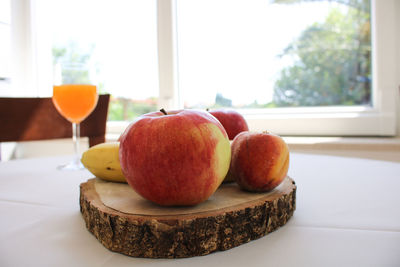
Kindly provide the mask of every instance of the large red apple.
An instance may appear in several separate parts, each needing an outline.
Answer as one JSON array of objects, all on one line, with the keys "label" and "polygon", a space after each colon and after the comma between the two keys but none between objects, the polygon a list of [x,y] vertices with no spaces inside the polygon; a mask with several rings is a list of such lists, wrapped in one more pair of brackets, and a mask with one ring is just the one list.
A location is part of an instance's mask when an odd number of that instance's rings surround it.
[{"label": "large red apple", "polygon": [[231,145],[232,153],[231,163],[229,173],[242,189],[249,191],[261,192],[270,191],[280,184],[285,178],[287,174],[289,166],[289,149],[286,143],[280,136],[265,132],[261,133],[251,132],[243,132],[236,136]]},{"label": "large red apple", "polygon": [[248,131],[249,129],[246,121],[244,117],[238,112],[232,109],[215,109],[215,110],[208,111],[218,119],[225,129],[227,133],[230,140],[233,140],[237,134],[244,131]]},{"label": "large red apple", "polygon": [[231,153],[230,145],[227,134],[220,122],[205,111],[186,110],[162,112],[154,112],[143,115],[134,121],[125,131],[120,138],[120,150],[119,154],[122,171],[129,184],[138,194],[155,203],[166,206],[177,205],[195,205],[208,199],[216,190],[224,179],[229,168]]}]

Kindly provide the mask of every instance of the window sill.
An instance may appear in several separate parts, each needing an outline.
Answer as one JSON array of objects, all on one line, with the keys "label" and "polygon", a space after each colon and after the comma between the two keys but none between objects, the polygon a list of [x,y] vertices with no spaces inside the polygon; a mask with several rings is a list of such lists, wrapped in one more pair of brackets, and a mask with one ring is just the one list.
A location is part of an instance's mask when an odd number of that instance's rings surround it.
[{"label": "window sill", "polygon": [[342,150],[340,149],[351,150],[371,150],[394,151],[400,151],[400,137],[298,137],[284,136],[285,141],[292,147],[295,149],[321,149],[319,150],[328,149],[335,149]]},{"label": "window sill", "polygon": [[284,139],[289,146],[290,150],[294,152],[330,155],[348,157],[355,157],[396,162],[400,162],[400,137],[323,137],[297,137],[285,136]]},{"label": "window sill", "polygon": [[295,135],[302,136],[394,136],[396,133],[396,116],[394,112],[383,112],[372,108],[354,107],[336,108],[338,107],[324,108],[312,107],[314,108],[285,108],[268,110],[268,113],[243,113],[250,128],[257,131],[268,130],[282,135],[295,136]]}]

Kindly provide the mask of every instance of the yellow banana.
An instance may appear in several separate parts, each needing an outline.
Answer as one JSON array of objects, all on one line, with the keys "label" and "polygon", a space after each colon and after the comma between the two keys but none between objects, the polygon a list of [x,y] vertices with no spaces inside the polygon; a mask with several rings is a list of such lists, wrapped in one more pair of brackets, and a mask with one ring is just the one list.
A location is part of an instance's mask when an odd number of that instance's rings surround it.
[{"label": "yellow banana", "polygon": [[119,158],[119,142],[109,142],[107,143],[102,143],[94,146],[85,151],[82,156],[81,161],[84,166],[93,174],[97,177],[107,181],[118,182],[127,182],[121,170]]}]

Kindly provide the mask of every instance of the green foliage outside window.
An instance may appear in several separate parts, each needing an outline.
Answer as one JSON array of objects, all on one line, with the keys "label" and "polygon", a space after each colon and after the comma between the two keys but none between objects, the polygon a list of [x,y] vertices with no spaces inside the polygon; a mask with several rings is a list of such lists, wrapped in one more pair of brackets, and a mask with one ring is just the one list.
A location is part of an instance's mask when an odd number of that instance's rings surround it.
[{"label": "green foliage outside window", "polygon": [[149,112],[157,111],[157,98],[151,98],[144,100],[135,100],[124,98],[112,98],[110,104],[108,116],[108,120],[115,121],[127,120],[129,121],[136,117]]},{"label": "green foliage outside window", "polygon": [[[315,23],[303,31],[299,38],[287,46],[281,56],[288,56],[295,59],[294,64],[281,70],[280,78],[275,83],[273,102],[278,106],[312,106],[335,105],[369,105],[371,101],[371,50],[370,27],[370,3],[366,0],[341,0],[335,1],[349,6],[346,13],[337,8],[333,9],[323,23]],[[277,0],[275,3],[288,4],[307,1],[286,0],[281,1]]]}]

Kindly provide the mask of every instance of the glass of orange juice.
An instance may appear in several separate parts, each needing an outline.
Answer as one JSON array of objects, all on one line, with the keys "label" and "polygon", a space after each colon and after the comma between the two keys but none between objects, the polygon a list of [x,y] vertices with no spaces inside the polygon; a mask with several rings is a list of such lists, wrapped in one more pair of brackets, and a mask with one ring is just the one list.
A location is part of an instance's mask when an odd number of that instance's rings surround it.
[{"label": "glass of orange juice", "polygon": [[90,115],[97,105],[98,97],[97,89],[95,85],[85,84],[62,84],[62,85],[53,85],[53,94],[52,99],[55,106],[59,113],[66,119],[72,123],[72,135],[73,139],[75,156],[72,162],[59,167],[61,169],[76,170],[84,168],[80,161],[79,147],[80,137],[80,123]]}]

